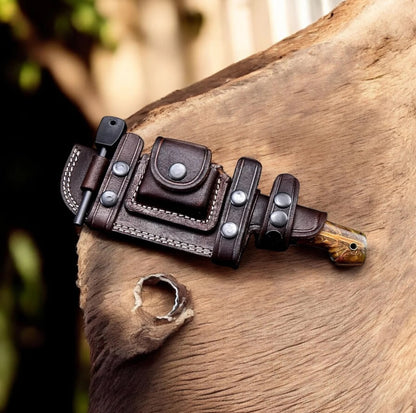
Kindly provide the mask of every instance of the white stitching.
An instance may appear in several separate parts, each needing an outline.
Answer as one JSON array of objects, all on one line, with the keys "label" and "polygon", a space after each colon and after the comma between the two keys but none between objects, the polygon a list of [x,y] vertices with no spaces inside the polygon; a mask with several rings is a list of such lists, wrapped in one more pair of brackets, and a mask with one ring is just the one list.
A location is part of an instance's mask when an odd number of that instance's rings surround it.
[{"label": "white stitching", "polygon": [[113,229],[121,232],[130,234],[144,239],[162,244],[168,245],[185,250],[193,251],[207,256],[212,256],[212,250],[208,248],[204,248],[196,245],[174,240],[169,238],[163,237],[143,231],[138,230],[132,227],[116,223],[113,225]]},{"label": "white stitching", "polygon": [[[218,178],[217,182],[216,187],[212,201],[210,211],[208,217],[204,220],[197,219],[186,215],[171,211],[160,208],[145,205],[136,202],[137,193],[142,182],[144,176],[144,172],[143,172],[138,183],[136,188],[131,198],[131,203],[141,208],[164,213],[164,214],[176,216],[192,221],[200,223],[205,224],[209,222],[216,208],[217,198],[218,193],[220,189],[221,181],[221,177]],[[146,164],[144,170],[146,170],[147,166]],[[149,159],[145,162],[148,163]]]},{"label": "white stitching", "polygon": [[[213,254],[211,249],[184,242],[177,241],[169,238],[163,237],[120,224],[114,222],[113,229],[123,233],[127,233],[144,239],[162,244],[169,245],[181,249],[195,252],[209,257]],[[81,152],[78,148],[74,148],[68,161],[64,173],[62,181],[62,190],[65,198],[69,206],[76,212],[78,209],[78,205],[72,195],[70,186],[73,172],[79,159],[79,156]],[[217,194],[220,187],[221,179],[218,178],[216,190],[214,195],[210,214],[206,221],[210,219],[214,210],[217,199]],[[205,222],[169,211],[161,210],[163,209],[151,208],[153,209],[161,211],[167,214],[172,213],[170,214],[181,216],[187,219],[194,220],[200,222]],[[143,175],[134,194],[132,201],[134,203],[134,198],[141,183]],[[136,203],[136,205],[142,205]]]},{"label": "white stitching", "polygon": [[134,198],[132,198],[132,203],[142,208],[160,212],[164,213],[168,215],[172,215],[180,217],[188,220],[193,221],[200,223],[205,224],[209,222],[216,208],[217,197],[220,187],[221,182],[221,178],[218,178],[216,187],[212,201],[210,211],[208,217],[204,220],[199,219],[175,212],[155,207],[145,205],[135,202]]},{"label": "white stitching", "polygon": [[74,148],[66,167],[64,171],[62,182],[62,191],[69,207],[76,212],[78,209],[78,205],[72,195],[71,190],[70,184],[71,182],[72,174],[79,159],[80,149]]}]

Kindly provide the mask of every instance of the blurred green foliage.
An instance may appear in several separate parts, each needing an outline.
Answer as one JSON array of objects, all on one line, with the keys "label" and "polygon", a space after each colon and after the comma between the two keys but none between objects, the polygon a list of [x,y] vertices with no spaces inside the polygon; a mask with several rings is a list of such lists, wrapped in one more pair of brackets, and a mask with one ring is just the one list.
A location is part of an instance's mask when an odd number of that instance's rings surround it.
[{"label": "blurred green foliage", "polygon": [[5,409],[15,374],[18,354],[13,342],[12,325],[13,299],[14,299],[10,286],[6,285],[3,282],[0,286],[0,412]]},{"label": "blurred green foliage", "polygon": [[[34,2],[30,0],[0,0],[0,24],[7,24],[16,39],[24,42],[34,35],[32,28],[35,28],[36,35],[43,39],[48,39],[60,42],[67,48],[87,59],[92,46],[96,43],[111,49],[115,49],[116,43],[110,32],[108,21],[97,10],[94,0],[45,0]],[[19,59],[13,66],[17,68],[16,80],[22,89],[29,92],[36,90],[39,86],[41,81],[41,70],[38,64],[32,60],[29,60],[23,49]]]},{"label": "blurred green foliage", "polygon": [[[0,184],[4,191],[3,217],[0,223],[0,272],[0,412],[42,411],[52,404],[52,399],[57,395],[59,412],[86,413],[88,405],[89,350],[79,324],[75,279],[76,274],[75,235],[71,231],[73,226],[59,223],[49,228],[45,223],[66,211],[60,198],[58,182],[62,166],[74,139],[80,142],[91,135],[85,119],[61,93],[49,75],[30,55],[31,42],[38,40],[58,42],[87,63],[93,46],[97,44],[113,48],[115,44],[108,27],[108,22],[97,10],[94,0],[0,0],[0,35],[2,39],[2,53],[0,65],[3,117],[8,120],[1,131],[3,161],[0,166]],[[68,129],[56,134],[65,122]],[[53,159],[45,146],[53,147]],[[34,201],[29,209],[25,205]]]},{"label": "blurred green foliage", "polygon": [[[3,160],[0,164],[0,186],[3,191],[3,218],[0,222],[0,303],[0,412],[48,411],[59,405],[59,413],[86,413],[88,409],[89,362],[89,349],[83,333],[79,315],[78,290],[75,285],[77,256],[75,252],[76,236],[72,223],[72,215],[66,210],[59,193],[59,180],[65,160],[74,142],[89,145],[93,132],[83,114],[63,94],[49,72],[39,64],[31,53],[34,44],[53,42],[73,53],[88,67],[92,50],[97,44],[113,51],[117,45],[108,20],[98,12],[95,0],[0,0],[0,35],[2,39],[2,52],[0,60],[0,86],[4,120],[1,135]],[[203,24],[203,17],[201,13],[187,9],[181,1],[172,0],[176,5],[184,42],[191,42],[197,37]]]},{"label": "blurred green foliage", "polygon": [[28,92],[32,92],[36,90],[39,86],[41,81],[41,71],[39,66],[35,63],[30,61],[26,61],[21,63],[20,68],[18,80],[21,89]]},{"label": "blurred green foliage", "polygon": [[9,252],[15,268],[20,280],[20,287],[16,295],[19,307],[22,313],[28,318],[33,318],[41,316],[42,312],[44,296],[44,288],[42,284],[42,278],[41,257],[34,241],[26,231],[20,230],[14,230],[9,236]]},{"label": "blurred green foliage", "polygon": [[8,23],[11,22],[12,18],[15,16],[17,8],[17,4],[16,0],[0,0],[0,21]]},{"label": "blurred green foliage", "polygon": [[[28,320],[38,319],[42,316],[44,300],[44,289],[41,268],[41,259],[35,243],[27,232],[20,230],[15,230],[9,235],[8,246],[11,266],[15,269],[18,280],[12,280],[10,276],[4,278],[0,286],[0,411],[5,408],[13,381],[18,358],[18,352],[14,345],[14,339],[13,312],[18,311]],[[41,333],[32,327],[27,327],[19,333],[23,340],[33,340],[34,336],[40,337]]]}]

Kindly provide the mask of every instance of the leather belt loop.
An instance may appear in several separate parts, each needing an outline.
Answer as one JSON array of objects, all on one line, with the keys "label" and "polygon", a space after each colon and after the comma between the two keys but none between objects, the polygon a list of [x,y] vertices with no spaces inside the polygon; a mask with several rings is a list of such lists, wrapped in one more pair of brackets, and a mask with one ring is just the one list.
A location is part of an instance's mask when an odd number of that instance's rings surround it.
[{"label": "leather belt loop", "polygon": [[212,260],[218,264],[230,266],[234,268],[238,267],[242,253],[250,235],[248,230],[255,203],[259,192],[257,188],[260,177],[262,167],[258,161],[248,158],[240,158],[237,164],[232,180],[232,184],[224,204],[222,216],[216,237],[213,251]]},{"label": "leather belt loop", "polygon": [[299,181],[293,176],[289,174],[281,174],[276,178],[271,191],[268,204],[261,229],[258,235],[256,245],[257,247],[279,251],[283,251],[287,249],[290,243],[299,191]]},{"label": "leather belt loop", "polygon": [[91,160],[91,162],[87,172],[81,185],[81,189],[85,190],[86,189],[90,190],[94,192],[98,190],[99,186],[108,166],[109,162],[108,159],[97,154],[94,154]]},{"label": "leather belt loop", "polygon": [[124,202],[123,198],[135,166],[141,154],[143,147],[143,141],[139,136],[132,133],[128,133],[123,136],[112,159],[97,196],[99,202],[95,202],[87,218],[87,223],[93,227],[111,230],[115,219],[122,203]]}]

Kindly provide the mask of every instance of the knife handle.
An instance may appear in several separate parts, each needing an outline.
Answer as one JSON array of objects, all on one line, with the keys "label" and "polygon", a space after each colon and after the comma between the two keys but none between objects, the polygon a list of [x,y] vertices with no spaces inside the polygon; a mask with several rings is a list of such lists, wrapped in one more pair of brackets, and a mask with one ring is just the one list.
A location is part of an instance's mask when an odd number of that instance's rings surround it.
[{"label": "knife handle", "polygon": [[306,240],[299,241],[298,245],[305,245],[322,249],[327,250],[330,258],[333,263],[338,266],[357,266],[361,265],[365,262],[367,251],[367,240],[365,234],[341,225],[326,221],[322,229],[314,238]]}]

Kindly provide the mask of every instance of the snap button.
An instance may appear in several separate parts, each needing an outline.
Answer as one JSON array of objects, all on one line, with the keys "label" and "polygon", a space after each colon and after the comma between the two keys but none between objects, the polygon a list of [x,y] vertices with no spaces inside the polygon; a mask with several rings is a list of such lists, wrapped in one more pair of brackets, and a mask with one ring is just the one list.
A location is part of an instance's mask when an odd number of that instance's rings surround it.
[{"label": "snap button", "polygon": [[238,228],[236,224],[232,222],[227,222],[223,224],[221,228],[221,233],[223,237],[228,239],[232,239],[236,237],[238,233]]},{"label": "snap button", "polygon": [[122,177],[126,176],[128,173],[130,168],[128,164],[126,162],[120,161],[118,161],[114,163],[112,169],[113,174],[117,176]]},{"label": "snap button", "polygon": [[168,173],[170,178],[173,180],[177,181],[181,180],[186,176],[187,170],[185,165],[181,163],[174,163],[169,169]]},{"label": "snap button", "polygon": [[274,198],[274,204],[280,208],[286,208],[290,206],[292,202],[292,199],[290,195],[286,193],[282,192],[277,194],[276,194]]},{"label": "snap button", "polygon": [[247,195],[244,191],[240,190],[235,190],[231,195],[231,203],[235,206],[244,206],[247,201]]},{"label": "snap button", "polygon": [[115,206],[118,200],[118,197],[116,193],[108,190],[109,191],[104,191],[101,196],[100,199],[101,204],[106,207],[110,207]]},{"label": "snap button", "polygon": [[288,217],[286,213],[282,211],[276,211],[271,214],[270,219],[271,224],[276,227],[283,227],[288,221]]}]

